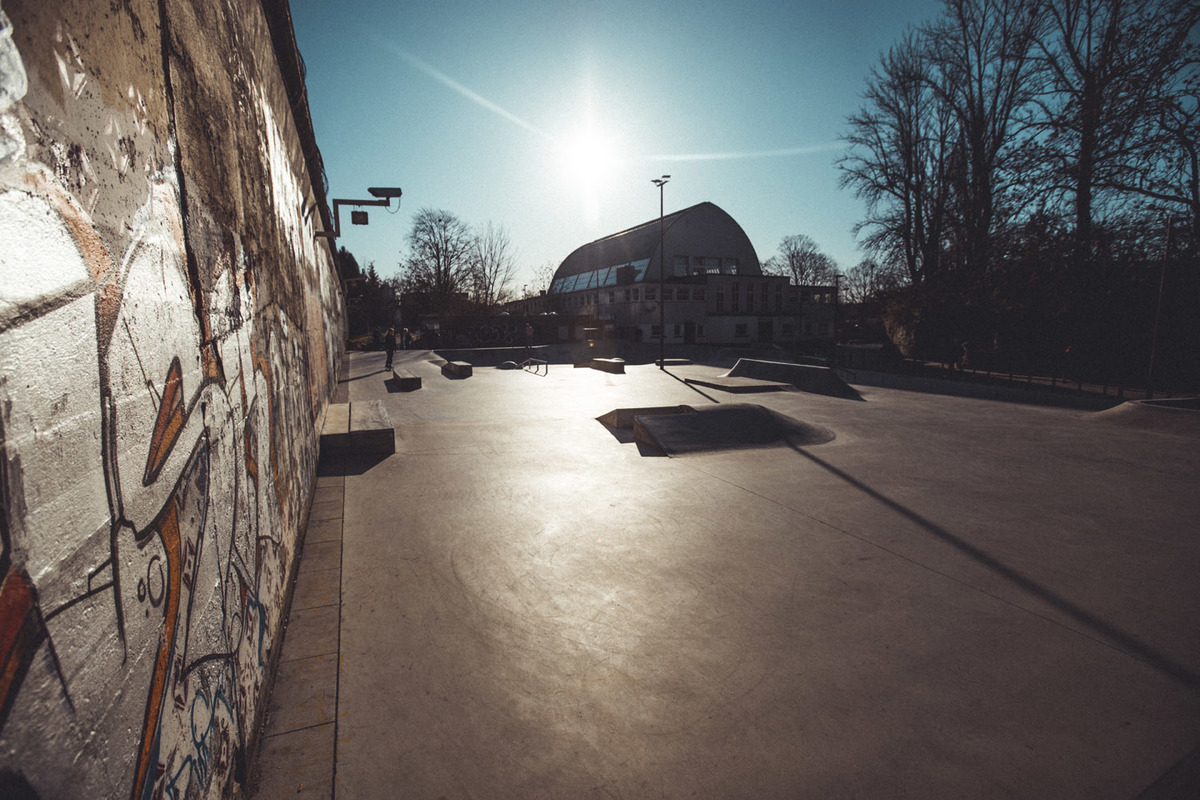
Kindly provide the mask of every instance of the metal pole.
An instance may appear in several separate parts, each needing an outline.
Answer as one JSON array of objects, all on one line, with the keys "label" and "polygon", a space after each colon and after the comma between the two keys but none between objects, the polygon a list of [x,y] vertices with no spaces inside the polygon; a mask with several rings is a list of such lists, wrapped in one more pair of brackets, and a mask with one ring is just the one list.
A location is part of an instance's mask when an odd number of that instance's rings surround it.
[{"label": "metal pole", "polygon": [[1167,217],[1167,225],[1166,236],[1160,272],[1160,281],[1153,327],[1150,356],[1147,372],[1147,388],[1146,399],[1153,399],[1154,393],[1153,372],[1155,359],[1165,277],[1170,248],[1173,229],[1173,217]]},{"label": "metal pole", "polygon": [[659,223],[660,241],[659,255],[660,259],[659,293],[660,329],[660,351],[659,362],[660,370],[665,370],[665,253],[663,248],[664,238],[664,186],[671,175],[664,175],[660,178],[651,180],[660,190],[660,219]]}]

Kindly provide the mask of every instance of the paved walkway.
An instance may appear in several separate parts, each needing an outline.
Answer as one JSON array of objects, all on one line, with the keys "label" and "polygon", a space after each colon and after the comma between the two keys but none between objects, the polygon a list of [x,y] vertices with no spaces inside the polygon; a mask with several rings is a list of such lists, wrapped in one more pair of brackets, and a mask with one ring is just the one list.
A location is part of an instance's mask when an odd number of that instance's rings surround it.
[{"label": "paved walkway", "polygon": [[748,397],[684,383],[724,371],[717,368],[630,366],[624,376],[552,364],[547,377],[480,367],[470,379],[446,379],[423,353],[401,353],[425,383],[419,392],[391,392],[381,354],[350,355],[349,400],[383,399],[398,432],[395,456],[338,464],[320,477],[253,796],[362,798],[923,797],[1185,798],[1200,789],[1200,536],[1200,427],[1194,414],[1125,407],[1099,413],[860,387],[865,403],[790,391],[754,395],[748,400],[837,434],[827,444],[710,450],[668,459],[594,419],[616,408],[746,402]]}]

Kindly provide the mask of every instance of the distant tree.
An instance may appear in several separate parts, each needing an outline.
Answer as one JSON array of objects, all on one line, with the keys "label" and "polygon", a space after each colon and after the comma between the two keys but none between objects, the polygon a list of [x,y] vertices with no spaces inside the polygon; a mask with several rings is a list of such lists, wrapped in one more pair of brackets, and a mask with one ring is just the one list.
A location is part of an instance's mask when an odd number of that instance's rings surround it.
[{"label": "distant tree", "polygon": [[848,303],[864,304],[878,301],[886,294],[894,290],[901,284],[900,275],[896,270],[882,265],[876,260],[868,258],[863,260],[845,272],[841,282],[841,297]]},{"label": "distant tree", "polygon": [[764,273],[787,276],[795,286],[833,283],[837,267],[833,259],[826,255],[808,235],[799,234],[786,236],[780,242],[779,253],[767,260],[762,266]]},{"label": "distant tree", "polygon": [[533,269],[531,282],[528,285],[528,290],[534,295],[544,292],[548,293],[554,276],[557,271],[558,263],[553,261],[547,261]]},{"label": "distant tree", "polygon": [[355,256],[344,247],[340,247],[337,253],[338,262],[343,280],[361,277],[361,270],[359,265]]},{"label": "distant tree", "polygon": [[409,252],[402,266],[405,290],[427,296],[431,311],[443,313],[449,310],[456,296],[468,289],[475,243],[475,238],[467,224],[448,211],[423,208],[416,215],[408,238]]},{"label": "distant tree", "polygon": [[508,233],[504,228],[489,222],[483,230],[475,236],[470,257],[469,283],[473,302],[482,309],[490,312],[508,298],[508,286],[515,276],[516,260]]}]

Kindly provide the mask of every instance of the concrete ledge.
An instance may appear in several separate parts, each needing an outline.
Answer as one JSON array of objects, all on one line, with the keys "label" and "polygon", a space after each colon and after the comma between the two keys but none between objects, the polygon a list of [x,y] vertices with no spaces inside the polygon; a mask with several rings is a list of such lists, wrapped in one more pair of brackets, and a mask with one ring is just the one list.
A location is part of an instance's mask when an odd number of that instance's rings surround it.
[{"label": "concrete ledge", "polygon": [[352,404],[336,404],[329,407],[320,441],[321,455],[378,454],[391,454],[395,452],[395,431],[380,399]]},{"label": "concrete ledge", "polygon": [[615,374],[624,374],[625,370],[625,361],[620,358],[592,358],[589,363],[590,368]]},{"label": "concrete ledge", "polygon": [[615,409],[597,418],[597,420],[608,427],[620,429],[633,429],[636,417],[641,416],[676,414],[686,413],[694,411],[692,407],[685,405],[641,407]]},{"label": "concrete ledge", "polygon": [[394,382],[401,391],[410,391],[419,390],[422,386],[422,378],[410,370],[399,368],[393,368],[392,373]]},{"label": "concrete ledge", "polygon": [[471,377],[473,373],[473,369],[471,364],[463,361],[447,361],[441,368],[444,375],[461,378]]}]

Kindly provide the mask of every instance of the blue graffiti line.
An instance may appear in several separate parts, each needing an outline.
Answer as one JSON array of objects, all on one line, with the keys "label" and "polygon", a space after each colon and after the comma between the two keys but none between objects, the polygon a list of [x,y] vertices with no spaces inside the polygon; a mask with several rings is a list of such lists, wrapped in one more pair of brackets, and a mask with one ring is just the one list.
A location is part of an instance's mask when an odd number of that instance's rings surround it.
[{"label": "blue graffiti line", "polygon": [[[169,777],[164,787],[166,794],[174,800],[181,797],[193,780],[202,785],[207,782],[212,771],[211,763],[214,733],[228,734],[228,727],[220,724],[219,710],[223,707],[230,720],[235,719],[235,714],[223,688],[217,688],[210,703],[204,689],[198,690],[192,702],[189,714],[191,723],[193,753],[184,758],[175,773]],[[197,730],[197,719],[205,720],[203,730]]]}]

